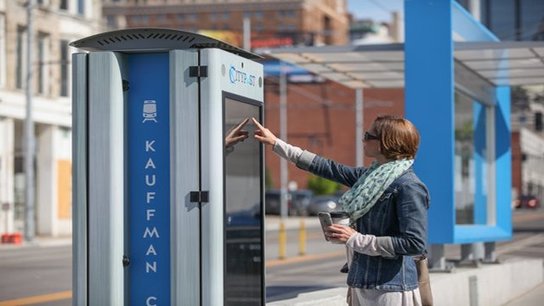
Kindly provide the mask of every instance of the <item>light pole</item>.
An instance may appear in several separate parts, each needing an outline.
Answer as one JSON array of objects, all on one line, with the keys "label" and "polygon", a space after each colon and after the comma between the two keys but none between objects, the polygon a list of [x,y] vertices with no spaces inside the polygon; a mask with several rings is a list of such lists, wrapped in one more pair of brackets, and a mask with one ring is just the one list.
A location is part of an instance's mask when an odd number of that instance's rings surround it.
[{"label": "light pole", "polygon": [[355,109],[356,117],[355,131],[356,137],[356,167],[363,167],[363,144],[362,140],[363,136],[364,114],[363,95],[363,89],[359,87],[356,91],[356,105]]},{"label": "light pole", "polygon": [[25,176],[25,201],[26,205],[25,210],[25,241],[33,241],[35,231],[34,220],[34,149],[34,124],[32,116],[32,85],[33,81],[32,62],[33,22],[33,14],[34,0],[27,0],[27,16],[28,20],[27,33],[27,38],[26,61],[27,65],[26,90],[26,113],[24,134],[25,146],[24,164]]}]

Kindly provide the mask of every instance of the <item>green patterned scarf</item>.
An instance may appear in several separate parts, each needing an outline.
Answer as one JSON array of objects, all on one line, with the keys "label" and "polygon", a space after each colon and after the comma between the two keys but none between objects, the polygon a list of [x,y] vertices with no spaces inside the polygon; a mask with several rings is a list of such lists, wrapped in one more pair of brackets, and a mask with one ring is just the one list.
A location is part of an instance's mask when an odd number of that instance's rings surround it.
[{"label": "green patterned scarf", "polygon": [[349,213],[352,222],[358,219],[368,212],[376,203],[383,193],[393,181],[410,168],[414,161],[413,159],[407,160],[405,159],[392,161],[379,165],[376,161],[371,164],[353,186],[353,187],[343,194],[339,201],[345,211]]}]

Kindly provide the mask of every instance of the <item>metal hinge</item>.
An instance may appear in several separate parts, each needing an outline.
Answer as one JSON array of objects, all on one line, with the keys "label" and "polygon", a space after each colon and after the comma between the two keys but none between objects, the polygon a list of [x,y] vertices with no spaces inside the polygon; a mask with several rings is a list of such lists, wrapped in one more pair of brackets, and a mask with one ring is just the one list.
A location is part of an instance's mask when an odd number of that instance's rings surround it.
[{"label": "metal hinge", "polygon": [[190,202],[199,203],[207,203],[209,200],[209,195],[208,191],[191,191],[190,194]]},{"label": "metal hinge", "polygon": [[207,77],[208,75],[208,73],[207,66],[190,66],[189,69],[189,76],[192,77]]},{"label": "metal hinge", "polygon": [[126,80],[122,80],[122,88],[123,92],[128,91],[130,87],[129,84],[130,83]]}]

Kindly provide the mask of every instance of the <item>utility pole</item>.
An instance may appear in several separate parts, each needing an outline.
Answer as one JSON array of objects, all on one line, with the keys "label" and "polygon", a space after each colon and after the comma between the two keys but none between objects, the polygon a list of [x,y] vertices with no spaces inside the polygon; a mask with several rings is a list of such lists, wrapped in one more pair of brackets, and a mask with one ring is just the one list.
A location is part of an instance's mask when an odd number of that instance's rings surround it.
[{"label": "utility pole", "polygon": [[251,21],[249,17],[244,17],[243,22],[243,49],[247,51],[251,51]]},{"label": "utility pole", "polygon": [[[287,79],[285,68],[282,62],[280,60],[280,78],[279,83],[280,97],[280,139],[286,142],[288,141],[287,136],[287,99],[286,95]],[[288,196],[287,192],[288,176],[288,169],[287,160],[280,158],[280,171],[281,199],[280,203],[281,207],[280,212],[282,219],[288,215]]]},{"label": "utility pole", "polygon": [[27,69],[26,86],[26,108],[25,131],[24,139],[25,143],[24,167],[25,173],[25,241],[33,241],[35,230],[34,218],[35,214],[34,195],[34,124],[32,116],[32,95],[33,73],[32,47],[33,37],[33,16],[34,0],[27,0],[27,16],[28,20],[27,31],[26,65]]},{"label": "utility pole", "polygon": [[355,131],[356,137],[356,167],[363,167],[363,144],[362,140],[363,136],[364,117],[363,98],[363,88],[357,88],[355,94],[356,92],[356,105],[355,109],[356,117]]},{"label": "utility pole", "polygon": [[[280,212],[280,220],[278,238],[278,249],[279,253],[278,258],[282,259],[286,258],[286,233],[284,221],[288,214],[288,192],[287,188],[288,180],[288,169],[287,160],[283,158],[280,158]],[[283,63],[280,61],[279,89],[280,101],[280,139],[286,142],[288,141],[287,136],[287,98],[286,94],[287,88],[287,78]]]}]

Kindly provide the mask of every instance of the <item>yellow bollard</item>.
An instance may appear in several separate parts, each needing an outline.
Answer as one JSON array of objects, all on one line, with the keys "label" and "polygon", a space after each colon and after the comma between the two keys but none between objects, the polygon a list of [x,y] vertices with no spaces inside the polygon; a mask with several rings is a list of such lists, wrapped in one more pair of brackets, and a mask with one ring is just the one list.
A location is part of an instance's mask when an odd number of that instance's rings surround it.
[{"label": "yellow bollard", "polygon": [[285,259],[286,245],[286,235],[285,226],[283,220],[284,219],[281,219],[279,225],[279,229],[278,246],[279,254],[278,259],[282,260]]},{"label": "yellow bollard", "polygon": [[299,255],[301,256],[305,255],[306,241],[306,234],[304,218],[302,218],[300,219],[299,238]]}]

